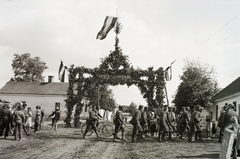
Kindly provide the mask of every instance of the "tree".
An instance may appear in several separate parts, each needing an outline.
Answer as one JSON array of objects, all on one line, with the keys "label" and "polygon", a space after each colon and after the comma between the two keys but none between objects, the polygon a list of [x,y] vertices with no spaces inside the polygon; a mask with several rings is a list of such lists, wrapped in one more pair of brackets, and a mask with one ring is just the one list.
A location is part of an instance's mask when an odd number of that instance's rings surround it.
[{"label": "tree", "polygon": [[133,116],[137,108],[137,104],[136,104],[132,102],[131,101],[130,107],[129,105],[130,115]]},{"label": "tree", "polygon": [[40,82],[43,81],[44,77],[42,75],[44,70],[48,68],[45,62],[41,61],[40,57],[37,57],[31,58],[31,55],[28,53],[24,53],[26,54],[14,54],[14,58],[12,62],[12,68],[14,72],[14,77],[10,79],[12,80],[10,81],[25,82],[32,82],[36,81]]},{"label": "tree", "polygon": [[176,106],[177,108],[177,112],[181,112],[180,111],[183,106],[188,106],[192,109],[193,109],[195,105],[200,105],[205,108],[209,109],[212,106],[211,101],[212,103],[212,98],[218,91],[218,86],[215,76],[216,78],[216,73],[212,65],[211,67],[207,64],[203,64],[198,60],[191,60],[187,59],[183,62],[185,62],[185,66],[183,68],[183,75],[180,76],[181,81],[182,81],[178,87],[177,92],[175,98],[173,102]]},{"label": "tree", "polygon": [[113,95],[112,91],[107,84],[101,85],[99,85],[99,86],[93,83],[93,84],[90,85],[91,87],[88,86],[86,93],[90,101],[89,105],[93,105],[97,106],[99,105],[101,110],[102,109],[112,111],[115,107],[115,99],[113,99]]}]

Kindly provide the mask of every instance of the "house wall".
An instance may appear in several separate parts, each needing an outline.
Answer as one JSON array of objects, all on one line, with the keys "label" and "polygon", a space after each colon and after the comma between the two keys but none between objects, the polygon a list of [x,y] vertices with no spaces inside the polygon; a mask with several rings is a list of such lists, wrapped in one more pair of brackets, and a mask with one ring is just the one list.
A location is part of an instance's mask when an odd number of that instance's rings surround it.
[{"label": "house wall", "polygon": [[44,108],[45,116],[46,117],[47,117],[51,114],[54,109],[55,111],[55,103],[60,103],[61,117],[61,119],[64,119],[66,117],[65,110],[65,102],[66,96],[62,95],[31,95],[27,94],[25,95],[9,94],[5,94],[7,95],[0,94],[0,99],[3,99],[10,102],[12,104],[22,101],[26,101],[27,105],[27,107],[31,107],[32,109],[33,115],[33,119],[35,114],[37,104],[38,105],[40,105],[43,110]]},{"label": "house wall", "polygon": [[213,106],[211,110],[213,113],[214,119],[217,120],[219,118],[221,110],[222,110],[223,106],[227,103],[227,104],[231,104],[236,105],[236,110],[240,116],[240,93],[237,93],[232,95],[216,100],[213,101]]}]

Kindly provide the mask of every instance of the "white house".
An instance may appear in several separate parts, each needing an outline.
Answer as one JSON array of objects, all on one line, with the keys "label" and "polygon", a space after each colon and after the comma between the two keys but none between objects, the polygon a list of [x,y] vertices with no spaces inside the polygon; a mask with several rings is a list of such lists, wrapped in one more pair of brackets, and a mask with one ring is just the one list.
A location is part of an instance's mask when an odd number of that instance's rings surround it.
[{"label": "white house", "polygon": [[236,110],[240,116],[240,77],[238,78],[226,87],[219,92],[219,93],[214,96],[213,101],[213,105],[212,110],[214,117],[215,121],[216,120],[219,118],[220,112],[225,104],[233,104],[235,106]]},{"label": "white house", "polygon": [[[53,111],[57,107],[59,107],[61,111],[61,119],[64,119],[66,117],[65,110],[66,110],[65,105],[65,101],[67,98],[67,92],[69,85],[68,83],[60,82],[53,82],[53,76],[49,76],[48,78],[48,82],[7,82],[0,91],[0,99],[2,99],[8,101],[12,104],[16,103],[17,102],[25,102],[27,103],[27,107],[31,107],[34,115],[36,110],[36,106],[39,105],[43,109],[45,113],[45,117],[49,116]],[[83,111],[81,114],[81,117],[87,117],[89,114],[89,107],[87,107],[87,100],[84,99],[82,102],[84,104]],[[112,116],[112,112],[101,110],[100,109],[100,114],[105,117],[103,118],[106,120],[111,120]]]},{"label": "white house", "polygon": [[[65,101],[67,98],[66,93],[67,95],[67,90],[69,85],[68,83],[58,82],[53,82],[53,76],[49,76],[48,81],[49,82],[7,82],[0,91],[0,99],[2,99],[8,101],[12,104],[16,103],[17,102],[25,101],[27,103],[27,107],[31,107],[33,112],[33,114],[35,114],[36,106],[40,105],[43,110],[44,108],[45,116],[45,117],[49,116],[56,107],[59,107],[61,111],[61,117],[63,120],[66,116],[65,111],[66,110],[65,105]],[[83,113],[87,114],[88,108],[83,108],[84,112]]]}]

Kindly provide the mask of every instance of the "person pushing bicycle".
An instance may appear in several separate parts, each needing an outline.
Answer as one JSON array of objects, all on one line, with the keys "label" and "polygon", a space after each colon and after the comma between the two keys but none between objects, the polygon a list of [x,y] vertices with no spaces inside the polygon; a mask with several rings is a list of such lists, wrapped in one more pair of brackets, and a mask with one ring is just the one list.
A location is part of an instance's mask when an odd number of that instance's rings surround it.
[{"label": "person pushing bicycle", "polygon": [[85,138],[85,137],[88,131],[92,129],[96,134],[98,139],[99,138],[100,138],[97,130],[99,118],[100,117],[98,111],[97,111],[95,106],[93,106],[91,111],[89,113],[89,119],[87,121],[87,127],[83,135],[84,140]]}]

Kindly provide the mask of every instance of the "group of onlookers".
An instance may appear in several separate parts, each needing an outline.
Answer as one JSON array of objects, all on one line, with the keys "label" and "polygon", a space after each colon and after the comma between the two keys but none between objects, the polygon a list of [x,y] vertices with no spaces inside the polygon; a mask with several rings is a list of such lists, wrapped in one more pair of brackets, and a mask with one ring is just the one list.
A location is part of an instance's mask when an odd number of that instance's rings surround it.
[{"label": "group of onlookers", "polygon": [[[5,140],[9,135],[10,132],[13,136],[14,134],[14,140],[18,140],[17,139],[21,140],[25,140],[26,139],[22,138],[22,132],[24,131],[27,137],[28,136],[30,135],[30,130],[32,127],[32,115],[33,115],[31,107],[27,107],[27,104],[24,102],[17,102],[15,105],[15,110],[10,110],[10,106],[11,107],[9,103],[5,103],[3,106],[3,108],[1,111],[1,115],[0,132],[0,136],[2,136],[4,131],[5,131],[4,136]],[[37,133],[41,129],[44,117],[44,111],[40,106],[36,106],[36,115],[34,119],[34,131],[32,131]]]}]

